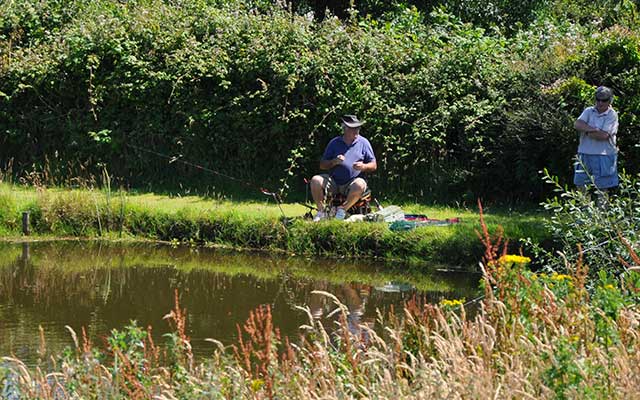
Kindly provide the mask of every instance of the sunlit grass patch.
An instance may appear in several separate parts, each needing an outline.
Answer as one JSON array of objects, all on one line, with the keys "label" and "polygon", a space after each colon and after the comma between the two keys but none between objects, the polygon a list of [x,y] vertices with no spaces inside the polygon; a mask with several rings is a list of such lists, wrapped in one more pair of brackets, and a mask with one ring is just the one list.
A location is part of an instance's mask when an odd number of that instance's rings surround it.
[{"label": "sunlit grass patch", "polygon": [[[21,211],[29,211],[33,235],[117,238],[138,238],[274,250],[296,254],[344,257],[372,257],[470,266],[481,254],[481,248],[476,239],[478,227],[478,215],[474,210],[443,207],[427,207],[415,204],[400,205],[405,212],[424,214],[431,218],[460,218],[460,223],[442,227],[426,226],[403,232],[392,232],[385,223],[346,223],[338,221],[323,221],[315,224],[301,217],[309,210],[299,203],[276,204],[272,198],[266,198],[262,201],[235,201],[188,196],[168,196],[149,193],[135,193],[93,189],[31,188],[3,185],[0,189],[0,194],[10,200],[11,210],[4,210],[1,215],[9,215],[0,226],[8,236],[19,236],[21,231],[17,221]],[[519,238],[529,236],[535,241],[545,238],[541,215],[521,215],[496,214],[487,216],[487,225],[491,227],[502,225],[513,246],[519,247]]]}]

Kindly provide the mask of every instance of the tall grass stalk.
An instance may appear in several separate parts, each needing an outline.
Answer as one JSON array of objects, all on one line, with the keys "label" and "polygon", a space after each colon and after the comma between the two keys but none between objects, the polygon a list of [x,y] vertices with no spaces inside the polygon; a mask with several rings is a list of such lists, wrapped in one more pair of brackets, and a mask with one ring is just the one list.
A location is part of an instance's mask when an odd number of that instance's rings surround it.
[{"label": "tall grass stalk", "polygon": [[[97,199],[96,198],[95,193],[93,197],[95,206],[97,223],[98,223],[98,234],[99,236],[103,236],[102,224],[101,222],[100,215],[100,211]],[[107,209],[108,207],[108,202],[107,204]]]}]

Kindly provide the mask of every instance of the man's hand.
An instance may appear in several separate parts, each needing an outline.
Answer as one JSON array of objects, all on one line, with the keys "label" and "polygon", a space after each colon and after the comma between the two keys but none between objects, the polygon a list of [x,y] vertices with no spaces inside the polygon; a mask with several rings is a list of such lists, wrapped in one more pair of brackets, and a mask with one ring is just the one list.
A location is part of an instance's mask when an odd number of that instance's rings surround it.
[{"label": "man's hand", "polygon": [[353,164],[353,169],[364,172],[369,173],[373,172],[377,170],[377,164],[376,160],[372,160],[371,162],[365,163],[361,161],[358,161]]},{"label": "man's hand", "polygon": [[343,163],[345,156],[343,155],[338,155],[336,158],[327,160],[321,160],[320,163],[320,169],[323,170],[329,170]]}]

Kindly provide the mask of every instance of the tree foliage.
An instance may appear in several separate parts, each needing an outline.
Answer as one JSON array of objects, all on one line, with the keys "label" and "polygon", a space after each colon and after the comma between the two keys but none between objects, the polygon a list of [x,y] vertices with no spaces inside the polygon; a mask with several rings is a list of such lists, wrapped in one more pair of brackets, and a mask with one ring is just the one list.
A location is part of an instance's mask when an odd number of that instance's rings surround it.
[{"label": "tree foliage", "polygon": [[[200,171],[146,152],[151,151],[189,161],[251,182],[283,183],[302,191],[302,178],[317,172],[317,160],[328,140],[339,132],[338,115],[354,112],[367,122],[362,133],[371,140],[379,160],[379,171],[371,180],[384,191],[431,200],[472,199],[479,195],[532,199],[546,194],[537,172],[545,167],[563,179],[571,178],[571,160],[578,140],[571,123],[592,100],[592,88],[602,84],[612,86],[617,94],[614,106],[620,111],[622,163],[633,171],[640,155],[636,147],[639,92],[637,10],[632,2],[547,3],[522,3],[528,10],[508,24],[488,21],[479,10],[462,7],[475,18],[461,16],[450,4],[412,7],[394,3],[358,2],[342,20],[329,15],[319,22],[310,13],[313,3],[275,4],[266,0],[193,1],[159,0],[72,2],[9,1],[0,12],[0,163],[13,165],[15,172],[45,165],[52,175],[69,175],[105,169],[135,185],[193,182],[203,178]],[[502,10],[522,10],[505,0]]]}]

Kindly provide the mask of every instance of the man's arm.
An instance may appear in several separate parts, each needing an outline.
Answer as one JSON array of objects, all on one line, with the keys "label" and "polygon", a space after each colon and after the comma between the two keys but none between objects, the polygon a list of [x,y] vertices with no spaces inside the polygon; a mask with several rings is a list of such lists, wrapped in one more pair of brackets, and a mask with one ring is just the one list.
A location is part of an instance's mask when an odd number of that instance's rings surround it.
[{"label": "man's arm", "polygon": [[321,170],[329,170],[336,166],[340,164],[344,161],[344,155],[339,155],[335,158],[330,160],[321,160],[319,165]]},{"label": "man's arm", "polygon": [[375,159],[373,159],[373,160],[367,163],[359,162],[354,163],[353,168],[362,172],[368,173],[370,172],[374,172],[377,168],[377,163]]},{"label": "man's arm", "polygon": [[574,124],[575,129],[581,132],[583,132],[592,139],[604,141],[610,139],[610,133],[597,128],[593,127],[589,125],[584,121],[578,118]]}]

